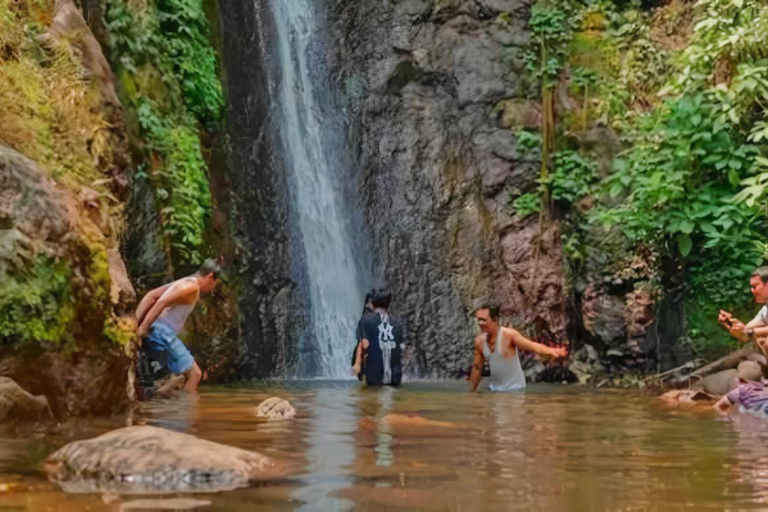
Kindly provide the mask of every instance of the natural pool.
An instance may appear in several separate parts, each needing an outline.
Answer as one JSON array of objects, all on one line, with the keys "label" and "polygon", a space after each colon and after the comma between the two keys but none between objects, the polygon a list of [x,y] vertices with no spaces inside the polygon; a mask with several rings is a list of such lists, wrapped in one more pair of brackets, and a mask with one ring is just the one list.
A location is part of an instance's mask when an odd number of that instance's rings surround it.
[{"label": "natural pool", "polygon": [[[132,421],[191,433],[202,438],[260,452],[296,465],[299,473],[287,479],[239,490],[212,494],[121,497],[65,494],[46,481],[41,462],[49,452],[70,440],[91,437],[122,425],[113,421],[93,420],[52,436],[0,433],[0,510],[61,511],[127,510],[124,504],[150,498],[185,498],[212,502],[200,510],[399,510],[408,509],[473,510],[608,510],[739,509],[764,507],[768,494],[768,430],[757,421],[722,419],[708,411],[671,410],[648,395],[637,391],[589,389],[575,386],[532,385],[523,393],[469,394],[464,382],[408,382],[399,389],[362,389],[357,382],[290,382],[268,387],[241,388],[203,387],[199,398],[147,404],[135,413]],[[293,421],[255,419],[253,408],[262,400],[274,394],[289,399],[299,413]]]}]

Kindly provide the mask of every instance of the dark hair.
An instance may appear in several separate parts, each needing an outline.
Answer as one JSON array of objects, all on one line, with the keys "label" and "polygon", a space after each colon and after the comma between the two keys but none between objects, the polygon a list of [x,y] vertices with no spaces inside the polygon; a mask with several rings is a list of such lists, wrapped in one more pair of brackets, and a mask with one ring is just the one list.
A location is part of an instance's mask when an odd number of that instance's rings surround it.
[{"label": "dark hair", "polygon": [[375,293],[375,289],[372,289],[370,292],[366,293],[366,295],[364,301],[363,309],[362,314],[364,314],[369,311],[368,304],[372,297],[373,293]]},{"label": "dark hair", "polygon": [[391,293],[384,288],[373,289],[370,295],[370,299],[372,303],[375,308],[379,308],[388,309],[390,305],[392,297]]},{"label": "dark hair", "polygon": [[487,309],[492,320],[498,320],[500,315],[500,306],[493,304],[484,304],[479,307],[475,309],[473,314],[482,309]]},{"label": "dark hair", "polygon": [[216,260],[212,259],[206,259],[196,273],[199,276],[204,277],[210,274],[213,274],[215,279],[221,277],[222,271],[221,267]]},{"label": "dark hair", "polygon": [[764,284],[768,281],[768,266],[761,266],[757,268],[756,268],[752,274],[752,276],[758,276]]}]

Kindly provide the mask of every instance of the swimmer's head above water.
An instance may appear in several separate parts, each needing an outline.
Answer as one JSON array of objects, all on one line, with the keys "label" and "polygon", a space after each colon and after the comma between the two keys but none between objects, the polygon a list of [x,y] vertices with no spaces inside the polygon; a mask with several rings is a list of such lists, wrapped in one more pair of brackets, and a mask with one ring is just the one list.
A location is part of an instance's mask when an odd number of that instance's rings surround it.
[{"label": "swimmer's head above water", "polygon": [[474,315],[477,320],[480,330],[485,333],[494,333],[498,331],[500,309],[498,306],[487,304],[485,304],[474,311]]}]

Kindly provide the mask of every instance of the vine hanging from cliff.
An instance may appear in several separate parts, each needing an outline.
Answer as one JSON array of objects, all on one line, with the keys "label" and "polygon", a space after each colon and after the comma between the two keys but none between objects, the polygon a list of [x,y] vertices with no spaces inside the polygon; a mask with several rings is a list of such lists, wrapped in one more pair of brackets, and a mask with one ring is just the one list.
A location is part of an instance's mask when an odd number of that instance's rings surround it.
[{"label": "vine hanging from cliff", "polygon": [[566,45],[573,34],[568,11],[563,7],[541,0],[532,6],[529,24],[532,35],[532,48],[525,54],[528,69],[539,83],[540,88],[542,112],[541,135],[541,173],[540,180],[543,205],[542,213],[547,212],[549,208],[549,161],[551,153],[555,150],[555,142],[556,132],[554,106],[554,90],[567,56]]}]

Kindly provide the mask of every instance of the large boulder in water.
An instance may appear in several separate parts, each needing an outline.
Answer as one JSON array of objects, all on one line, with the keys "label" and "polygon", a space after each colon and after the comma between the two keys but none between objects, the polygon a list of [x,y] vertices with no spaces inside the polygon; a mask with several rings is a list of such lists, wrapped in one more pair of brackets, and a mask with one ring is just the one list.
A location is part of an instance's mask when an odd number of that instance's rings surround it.
[{"label": "large boulder in water", "polygon": [[46,469],[50,479],[60,485],[66,492],[81,493],[118,493],[209,492],[233,489],[246,486],[251,482],[283,477],[288,473],[288,466],[257,453],[204,440],[189,435],[149,426],[134,426],[113,431],[93,439],[73,442],[58,450],[46,460]]},{"label": "large boulder in water", "polygon": [[34,396],[23,389],[15,382],[11,379],[6,377],[0,377],[0,423],[4,423],[18,421],[32,421],[49,420],[53,419],[53,415],[47,400],[44,396]]},{"label": "large boulder in water", "polygon": [[256,407],[256,413],[257,417],[292,419],[296,413],[294,409],[289,402],[278,397],[272,397],[265,400]]}]

